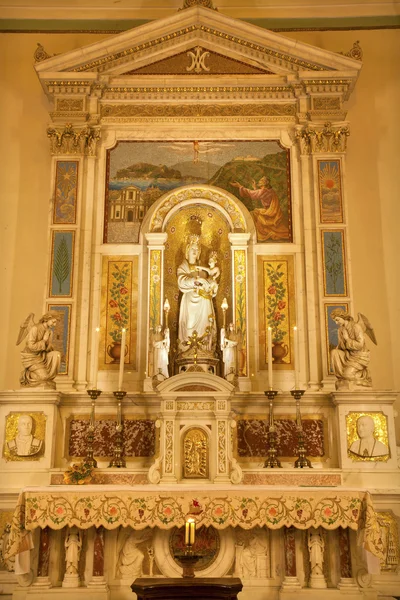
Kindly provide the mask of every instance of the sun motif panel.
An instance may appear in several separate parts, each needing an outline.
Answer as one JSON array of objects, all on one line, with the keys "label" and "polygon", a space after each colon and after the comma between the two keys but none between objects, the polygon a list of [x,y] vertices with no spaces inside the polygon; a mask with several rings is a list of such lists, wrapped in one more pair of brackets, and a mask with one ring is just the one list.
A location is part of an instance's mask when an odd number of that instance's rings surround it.
[{"label": "sun motif panel", "polygon": [[101,316],[100,323],[99,368],[103,369],[118,370],[120,361],[122,328],[127,328],[125,358],[125,364],[135,369],[136,365],[137,316],[138,308],[138,256],[104,256],[102,266]]},{"label": "sun motif panel", "polygon": [[321,223],[343,223],[343,208],[342,189],[341,166],[340,160],[317,160],[320,212],[320,219]]},{"label": "sun motif panel", "polygon": [[78,161],[56,161],[55,188],[55,192],[53,218],[53,224],[76,224],[78,181]]},{"label": "sun motif panel", "polygon": [[293,257],[288,255],[270,257],[264,256],[259,256],[257,261],[258,273],[259,313],[259,355],[260,369],[268,369],[268,337],[267,332],[269,326],[272,330],[272,353],[274,369],[292,369],[294,360],[293,351],[293,328],[295,324],[294,267]]},{"label": "sun motif panel", "polygon": [[194,234],[200,235],[201,254],[199,260],[199,264],[207,266],[211,251],[217,252],[217,264],[221,272],[217,294],[213,300],[216,317],[217,332],[223,325],[223,315],[221,307],[223,299],[226,298],[230,307],[227,317],[227,322],[232,319],[232,297],[231,266],[231,250],[228,235],[230,228],[220,211],[211,206],[202,204],[198,202],[190,206],[186,206],[176,212],[168,222],[165,228],[168,237],[165,244],[164,261],[164,295],[170,303],[169,324],[171,340],[172,363],[178,334],[179,316],[179,308],[182,294],[179,290],[177,280],[177,269],[184,259],[186,246],[189,235]]}]

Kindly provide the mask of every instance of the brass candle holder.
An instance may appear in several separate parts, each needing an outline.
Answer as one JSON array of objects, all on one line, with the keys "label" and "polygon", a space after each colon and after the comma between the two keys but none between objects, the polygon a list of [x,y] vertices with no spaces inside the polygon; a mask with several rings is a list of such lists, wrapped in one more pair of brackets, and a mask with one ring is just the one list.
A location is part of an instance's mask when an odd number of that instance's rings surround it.
[{"label": "brass candle holder", "polygon": [[264,392],[267,397],[269,401],[269,417],[268,440],[268,457],[264,464],[264,468],[282,468],[280,462],[277,457],[276,442],[276,432],[274,424],[273,407],[273,402],[278,392],[274,390],[269,390]]},{"label": "brass candle holder", "polygon": [[300,402],[301,398],[305,392],[305,390],[299,390],[291,390],[291,394],[294,398],[296,402],[296,420],[298,436],[298,458],[295,462],[294,467],[297,468],[312,468],[311,462],[306,456],[306,451],[304,443],[304,432],[302,424],[300,408]]},{"label": "brass candle holder", "polygon": [[86,451],[86,455],[84,461],[85,463],[93,468],[97,468],[97,462],[94,457],[93,452],[95,424],[95,403],[96,399],[100,396],[102,392],[96,389],[91,389],[86,391],[91,399],[91,410],[88,430],[86,438],[87,446]]},{"label": "brass candle holder", "polygon": [[118,390],[120,391],[112,392],[117,399],[117,414],[116,429],[114,447],[113,457],[109,464],[109,468],[126,468],[126,462],[123,455],[123,432],[122,409],[122,401],[126,394],[126,391]]},{"label": "brass candle holder", "polygon": [[195,578],[194,567],[199,560],[203,556],[194,553],[191,547],[187,547],[183,554],[175,554],[174,556],[181,565],[183,570],[182,577],[185,578]]}]

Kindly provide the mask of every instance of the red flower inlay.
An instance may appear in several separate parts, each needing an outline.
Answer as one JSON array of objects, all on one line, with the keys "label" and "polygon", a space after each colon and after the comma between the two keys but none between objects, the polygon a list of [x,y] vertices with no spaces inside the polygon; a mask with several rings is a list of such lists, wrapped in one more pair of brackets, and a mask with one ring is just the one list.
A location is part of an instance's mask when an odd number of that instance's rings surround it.
[{"label": "red flower inlay", "polygon": [[55,512],[59,515],[63,514],[64,510],[63,507],[59,506],[56,510]]},{"label": "red flower inlay", "polygon": [[30,515],[32,519],[35,515],[36,513],[36,510],[34,509],[30,509]]},{"label": "red flower inlay", "polygon": [[143,509],[139,509],[138,511],[140,519],[141,518],[144,516],[144,511]]},{"label": "red flower inlay", "polygon": [[214,512],[216,516],[221,516],[223,513],[223,511],[221,507],[217,507]]},{"label": "red flower inlay", "polygon": [[248,514],[248,509],[246,508],[242,510],[243,517],[246,518]]},{"label": "red flower inlay", "polygon": [[86,517],[88,517],[90,513],[90,510],[88,508],[84,508],[84,513]]},{"label": "red flower inlay", "polygon": [[277,510],[273,507],[271,507],[268,512],[271,517],[272,515],[272,517],[276,515],[277,514]]},{"label": "red flower inlay", "polygon": [[111,506],[113,507],[110,507],[109,512],[110,515],[115,515],[117,512],[117,508],[115,506]]},{"label": "red flower inlay", "polygon": [[121,313],[115,313],[114,318],[117,321],[121,321],[122,319],[121,315],[119,314]]},{"label": "red flower inlay", "polygon": [[114,300],[110,300],[109,304],[110,306],[110,307],[114,308],[118,306],[118,303]]},{"label": "red flower inlay", "polygon": [[172,509],[168,506],[164,509],[163,514],[166,516],[170,516],[172,513]]},{"label": "red flower inlay", "polygon": [[329,507],[326,507],[323,512],[324,512],[325,516],[329,517],[330,516],[334,513],[333,512]]},{"label": "red flower inlay", "polygon": [[276,312],[274,315],[274,319],[275,321],[279,321],[281,318],[281,314],[280,312]]},{"label": "red flower inlay", "polygon": [[303,510],[302,509],[298,509],[300,510],[297,510],[297,514],[300,519],[303,513]]},{"label": "red flower inlay", "polygon": [[286,302],[282,301],[279,301],[278,304],[278,309],[282,310],[283,309],[286,307]]},{"label": "red flower inlay", "polygon": [[356,519],[358,516],[358,511],[359,513],[358,509],[353,509],[352,512],[353,515]]},{"label": "red flower inlay", "polygon": [[275,295],[276,293],[276,287],[274,286],[270,286],[268,289],[268,293],[272,295]]},{"label": "red flower inlay", "polygon": [[120,293],[123,294],[123,295],[128,293],[128,289],[126,287],[122,287],[120,290]]}]

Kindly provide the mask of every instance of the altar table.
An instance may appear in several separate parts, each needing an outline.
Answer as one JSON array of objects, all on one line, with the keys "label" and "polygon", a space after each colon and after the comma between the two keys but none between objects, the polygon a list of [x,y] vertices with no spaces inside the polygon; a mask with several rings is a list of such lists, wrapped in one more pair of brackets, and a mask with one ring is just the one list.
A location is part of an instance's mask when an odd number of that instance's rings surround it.
[{"label": "altar table", "polygon": [[292,526],[299,529],[322,527],[326,529],[350,528],[359,532],[358,543],[378,558],[383,557],[383,546],[380,530],[370,494],[365,490],[346,488],[311,488],[302,489],[291,487],[278,489],[274,486],[244,486],[214,485],[198,487],[177,484],[175,485],[103,486],[100,491],[98,486],[84,485],[37,487],[26,487],[20,494],[13,516],[5,557],[10,557],[28,550],[30,546],[31,531],[38,527],[56,529],[74,525],[82,529],[102,526],[106,529],[114,529],[120,526],[141,530],[147,527],[166,529],[183,526],[188,515],[194,516],[198,528],[202,525],[223,529],[230,526],[248,529],[259,526],[275,529]]},{"label": "altar table", "polygon": [[243,586],[240,578],[200,578],[196,579],[172,578],[137,578],[131,586],[132,591],[136,593],[138,600],[190,600],[195,597],[198,600],[237,600],[237,596],[242,590]]}]

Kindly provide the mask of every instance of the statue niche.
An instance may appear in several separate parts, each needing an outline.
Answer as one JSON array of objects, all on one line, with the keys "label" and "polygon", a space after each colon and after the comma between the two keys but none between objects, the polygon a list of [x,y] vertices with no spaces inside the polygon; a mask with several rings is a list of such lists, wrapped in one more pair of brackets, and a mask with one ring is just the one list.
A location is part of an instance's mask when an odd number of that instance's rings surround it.
[{"label": "statue niche", "polygon": [[165,246],[164,273],[164,294],[170,304],[169,323],[171,348],[170,374],[198,371],[224,375],[222,357],[218,334],[223,322],[221,304],[225,296],[231,306],[231,251],[228,237],[231,227],[221,212],[210,205],[197,204],[184,207],[173,215],[165,228],[168,238]]},{"label": "statue niche", "polygon": [[188,479],[194,478],[199,479],[207,479],[209,476],[209,439],[207,433],[201,428],[191,427],[182,435],[183,474],[182,474],[183,478]]}]

